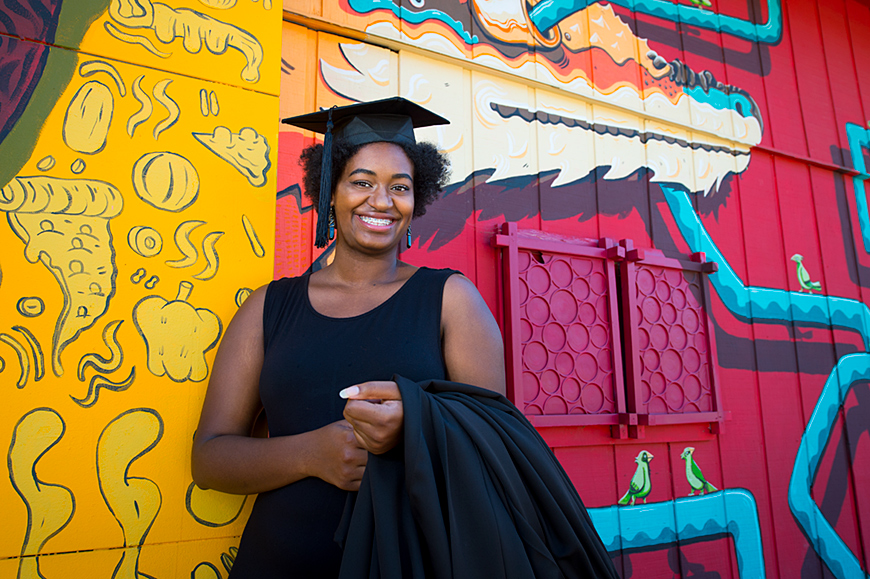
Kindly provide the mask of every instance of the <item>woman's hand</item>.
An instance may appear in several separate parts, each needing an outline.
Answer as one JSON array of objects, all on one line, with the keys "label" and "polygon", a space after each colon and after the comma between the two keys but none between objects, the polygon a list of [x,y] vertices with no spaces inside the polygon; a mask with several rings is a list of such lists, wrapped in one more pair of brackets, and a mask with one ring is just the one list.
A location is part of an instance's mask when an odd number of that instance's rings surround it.
[{"label": "woman's hand", "polygon": [[344,412],[344,416],[353,429],[356,439],[361,446],[373,454],[382,454],[395,447],[401,435],[404,417],[400,391],[397,384],[392,381],[371,381],[344,389],[339,396],[348,399]]},{"label": "woman's hand", "polygon": [[323,427],[313,432],[316,437],[315,445],[317,450],[310,468],[311,475],[319,478],[343,490],[352,491],[358,491],[367,462],[368,452],[360,446],[351,426],[346,420],[340,420]]}]

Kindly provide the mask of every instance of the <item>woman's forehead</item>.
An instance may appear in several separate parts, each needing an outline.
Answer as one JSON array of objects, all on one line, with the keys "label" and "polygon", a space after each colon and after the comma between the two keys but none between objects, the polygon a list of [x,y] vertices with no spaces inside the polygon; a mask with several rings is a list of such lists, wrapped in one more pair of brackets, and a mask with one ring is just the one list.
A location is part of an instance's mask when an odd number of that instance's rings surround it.
[{"label": "woman's forehead", "polygon": [[413,176],[414,165],[402,147],[393,143],[385,142],[377,142],[364,145],[349,159],[345,169],[347,173],[362,169],[368,170],[373,172],[402,173]]}]

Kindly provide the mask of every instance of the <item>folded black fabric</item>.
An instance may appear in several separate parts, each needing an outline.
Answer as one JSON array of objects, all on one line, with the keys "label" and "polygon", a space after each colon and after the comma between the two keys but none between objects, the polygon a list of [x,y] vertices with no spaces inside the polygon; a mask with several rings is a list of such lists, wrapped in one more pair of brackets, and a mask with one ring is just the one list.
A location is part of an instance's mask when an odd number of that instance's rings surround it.
[{"label": "folded black fabric", "polygon": [[404,439],[402,444],[384,455],[370,455],[361,487],[335,538],[344,546],[340,578],[349,579],[453,578],[457,579],[504,578],[618,578],[614,567],[574,487],[548,446],[524,416],[503,396],[484,389],[446,381],[413,382],[394,375],[402,396],[404,411]]}]

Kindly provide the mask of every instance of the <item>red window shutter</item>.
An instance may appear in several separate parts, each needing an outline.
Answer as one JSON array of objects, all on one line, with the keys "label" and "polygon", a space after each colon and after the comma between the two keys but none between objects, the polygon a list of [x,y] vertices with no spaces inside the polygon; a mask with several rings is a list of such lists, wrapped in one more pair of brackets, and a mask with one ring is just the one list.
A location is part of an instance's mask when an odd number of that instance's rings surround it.
[{"label": "red window shutter", "polygon": [[518,231],[516,224],[507,223],[495,240],[496,246],[505,248],[503,259],[506,306],[506,350],[508,365],[508,396],[536,426],[618,424],[620,414],[625,414],[625,406],[615,264],[607,255],[623,252],[612,240],[569,239],[531,230]]},{"label": "red window shutter", "polygon": [[701,254],[692,257],[702,262],[667,258],[657,250],[631,249],[630,243],[622,242],[628,246],[626,260],[620,264],[621,281],[623,285],[623,329],[625,333],[627,405],[629,413],[637,414],[640,425],[710,422],[721,423],[724,419],[718,386],[713,328],[707,314],[709,297],[705,272],[713,271],[714,264],[704,263]]}]

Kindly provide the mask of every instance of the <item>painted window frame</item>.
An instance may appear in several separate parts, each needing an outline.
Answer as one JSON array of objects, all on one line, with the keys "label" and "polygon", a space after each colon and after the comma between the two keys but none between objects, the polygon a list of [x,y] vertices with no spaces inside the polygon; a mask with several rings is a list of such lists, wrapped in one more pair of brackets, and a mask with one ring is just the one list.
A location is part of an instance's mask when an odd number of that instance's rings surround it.
[{"label": "painted window frame", "polygon": [[[718,433],[729,414],[722,407],[714,330],[709,314],[710,303],[708,274],[717,271],[716,263],[707,261],[703,253],[693,254],[686,259],[665,256],[660,250],[635,248],[632,240],[571,238],[531,229],[520,230],[516,223],[504,223],[492,242],[494,247],[500,249],[504,299],[504,330],[508,397],[536,427],[581,426],[610,426],[613,438],[644,438],[646,426],[709,423],[711,432]],[[613,378],[613,412],[585,414],[552,414],[529,412],[525,397],[524,373],[535,373],[524,367],[521,334],[523,298],[532,299],[521,288],[521,252],[536,254],[549,263],[550,257],[600,260],[606,273],[606,289]],[[640,312],[637,294],[637,273],[642,267],[695,273],[698,277],[700,309],[699,323],[704,332],[706,372],[710,394],[710,410],[651,414],[645,406],[642,385]]]}]

